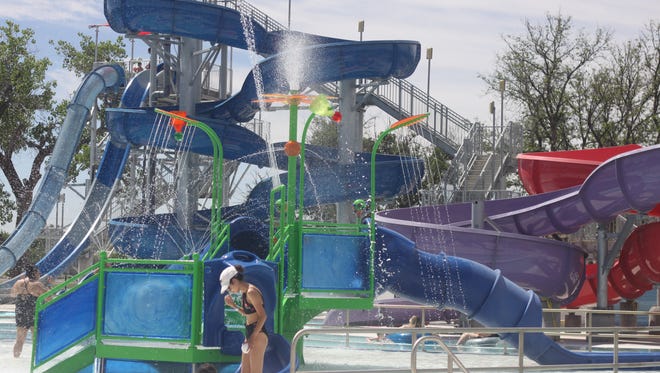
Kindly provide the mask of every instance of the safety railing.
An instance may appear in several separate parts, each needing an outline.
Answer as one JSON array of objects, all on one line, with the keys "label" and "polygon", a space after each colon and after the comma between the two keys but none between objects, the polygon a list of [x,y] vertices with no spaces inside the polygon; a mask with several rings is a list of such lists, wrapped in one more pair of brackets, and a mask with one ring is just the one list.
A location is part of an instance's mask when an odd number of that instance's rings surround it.
[{"label": "safety railing", "polygon": [[[473,124],[434,98],[427,96],[425,92],[404,79],[392,78],[386,80],[374,82],[372,87],[364,92],[357,92],[364,96],[364,101],[371,105],[377,106],[388,114],[397,119],[402,119],[408,116],[421,113],[429,113],[428,119],[409,127],[416,133],[454,157],[465,140],[471,138]],[[331,95],[339,95],[339,85],[335,82],[329,82],[315,87],[324,93]]]},{"label": "safety railing", "polygon": [[[379,314],[383,310],[389,309],[398,310],[407,310],[411,311],[411,316],[415,311],[419,311],[421,314],[420,320],[423,325],[427,324],[428,316],[428,312],[434,312],[438,311],[438,308],[432,306],[409,304],[390,304],[384,303],[382,304],[374,304],[373,309],[378,310]],[[351,312],[362,313],[362,310],[354,310],[346,309],[341,311],[343,311],[345,316],[344,319],[344,327],[349,327],[351,324]]]},{"label": "safety railing", "polygon": [[420,345],[424,346],[428,340],[429,341],[437,343],[440,347],[447,355],[448,361],[447,363],[448,369],[452,369],[455,363],[462,370],[460,371],[467,373],[469,371],[451,350],[447,344],[443,341],[441,337],[433,335],[428,336],[424,336],[414,341],[412,348],[410,363],[411,368],[411,372],[416,373],[417,371],[417,352]]},{"label": "safety railing", "polygon": [[394,78],[389,78],[385,84],[379,85],[373,93],[374,97],[403,115],[401,119],[406,116],[422,113],[429,113],[427,120],[411,128],[437,146],[441,147],[449,153],[454,155],[470,131],[472,123],[421,90],[406,80]]},{"label": "safety railing", "polygon": [[[77,371],[86,367],[94,358],[107,359],[150,360],[150,356],[159,355],[168,361],[194,362],[198,359],[212,360],[217,351],[209,348],[201,349],[202,330],[203,264],[196,253],[191,260],[178,260],[108,259],[103,251],[99,262],[39,297],[37,301],[32,364],[32,371]],[[157,298],[160,308],[151,308],[144,306],[150,302],[145,296],[151,296],[153,304]],[[144,289],[159,289],[154,293],[145,292]]]},{"label": "safety railing", "polygon": [[[588,351],[592,351],[594,346],[594,340],[603,336],[595,332],[595,327],[604,322],[615,324],[615,323],[626,324],[620,320],[616,320],[617,315],[620,318],[627,317],[635,320],[640,317],[647,320],[647,325],[651,325],[650,318],[660,318],[660,312],[648,311],[614,310],[588,309],[589,308],[571,309],[552,309],[544,308],[542,312],[546,315],[550,315],[554,314],[564,318],[564,324],[566,324],[566,315],[575,315],[580,316],[579,321],[580,326],[572,326],[564,325],[562,333],[583,336],[587,343],[586,347]],[[637,338],[643,337],[656,343],[660,342],[660,327],[652,326],[640,326],[635,322],[635,326],[623,326],[622,330],[628,333],[626,337],[633,332],[648,332],[647,335],[638,336]],[[595,321],[598,317],[605,318],[605,320]]]},{"label": "safety railing", "polygon": [[[396,333],[413,333],[418,335],[410,348],[411,358],[409,367],[378,369],[378,371],[397,372],[453,372],[455,364],[464,372],[499,372],[506,371],[519,372],[542,371],[568,372],[595,369],[608,369],[615,372],[620,370],[658,368],[659,362],[637,362],[625,363],[619,362],[619,354],[624,350],[621,346],[622,340],[628,343],[635,340],[644,341],[652,340],[660,342],[660,337],[641,333],[649,329],[644,327],[632,328],[610,327],[588,327],[580,328],[583,333],[611,339],[609,344],[612,355],[612,363],[564,364],[539,365],[524,357],[525,334],[530,333],[544,333],[548,335],[562,335],[568,332],[574,332],[575,328],[554,327],[496,328],[437,328],[433,327],[417,328],[369,327],[319,327],[300,330],[292,339],[291,348],[291,361],[296,358],[296,352],[302,352],[304,358],[305,349],[297,345],[303,340],[309,341],[310,336],[328,334],[354,334],[357,338],[364,339],[365,333],[379,334]],[[455,340],[463,333],[504,334],[517,334],[519,348],[514,356],[511,352],[517,350],[512,348],[502,350],[503,354],[511,357],[509,364],[491,364],[487,366],[472,367],[461,359],[462,354],[458,347],[449,341]],[[417,369],[417,351],[421,346],[428,348],[430,342],[435,344],[433,352],[444,351],[447,355],[447,368],[440,368],[440,361],[431,369]],[[351,357],[343,356],[341,373],[364,372],[366,368],[364,363],[354,370],[347,369],[347,361],[351,361]],[[352,361],[365,361],[367,352],[363,349],[344,349],[347,355],[353,350],[357,356]],[[307,372],[304,365],[297,368],[292,364],[290,372]],[[336,372],[336,370],[320,370],[314,367],[313,372]],[[312,365],[321,365],[320,361],[313,361]],[[510,364],[511,359],[517,361],[515,365]],[[660,328],[655,329],[660,332]],[[336,358],[336,354],[331,355]]]},{"label": "safety railing", "polygon": [[209,2],[219,5],[237,10],[250,17],[265,28],[267,32],[286,30],[287,28],[262,11],[246,1],[228,0],[210,0]]}]

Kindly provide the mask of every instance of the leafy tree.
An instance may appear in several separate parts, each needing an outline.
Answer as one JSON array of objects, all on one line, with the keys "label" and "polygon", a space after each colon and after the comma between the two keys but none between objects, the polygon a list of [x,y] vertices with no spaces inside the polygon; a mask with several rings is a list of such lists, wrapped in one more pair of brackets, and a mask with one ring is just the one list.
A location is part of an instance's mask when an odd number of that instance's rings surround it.
[{"label": "leafy tree", "polygon": [[[46,80],[45,73],[51,62],[46,58],[37,58],[32,48],[35,42],[33,29],[22,29],[16,24],[8,20],[0,29],[0,130],[3,135],[0,139],[0,168],[7,179],[10,188],[16,199],[17,221],[21,219],[32,201],[33,191],[41,177],[41,168],[53,149],[56,138],[56,130],[60,122],[59,111],[53,110],[55,82]],[[6,191],[3,188],[0,192],[0,219],[4,222],[11,221],[11,213],[13,209]],[[15,160],[15,156],[28,153],[31,157],[31,163],[27,177],[20,177],[18,170],[19,165]]]},{"label": "leafy tree", "polygon": [[645,102],[647,106],[646,118],[650,135],[648,142],[652,144],[660,143],[660,23],[656,21],[651,21],[642,32],[640,39],[641,45],[641,65],[643,66],[646,76],[646,81]]},{"label": "leafy tree", "polygon": [[123,37],[119,36],[115,41],[99,41],[98,44],[88,35],[78,32],[79,42],[78,46],[75,46],[71,43],[67,41],[50,41],[59,55],[63,56],[63,67],[76,74],[76,76],[81,77],[93,70],[96,55],[97,61],[110,63],[124,60],[127,56]]},{"label": "leafy tree", "polygon": [[492,90],[497,91],[500,80],[507,80],[507,96],[520,110],[521,121],[525,127],[525,151],[559,150],[573,148],[572,140],[575,132],[571,125],[571,102],[576,98],[571,83],[582,76],[603,54],[611,39],[610,32],[600,28],[596,29],[591,37],[580,31],[574,36],[571,17],[547,15],[545,23],[537,25],[525,21],[525,34],[521,36],[510,35],[504,37],[506,51],[497,56],[495,72],[482,78]]}]

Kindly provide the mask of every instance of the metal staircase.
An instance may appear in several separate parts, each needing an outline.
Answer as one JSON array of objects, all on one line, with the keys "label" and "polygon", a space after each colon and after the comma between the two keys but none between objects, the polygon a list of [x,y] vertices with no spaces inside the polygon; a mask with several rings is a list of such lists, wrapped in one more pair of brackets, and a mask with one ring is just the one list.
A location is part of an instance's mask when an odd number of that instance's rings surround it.
[{"label": "metal staircase", "polygon": [[430,198],[441,201],[454,202],[465,202],[470,201],[508,198],[512,197],[511,192],[506,190],[506,175],[517,172],[517,162],[515,156],[522,151],[522,127],[518,124],[510,123],[505,127],[499,129],[491,127],[486,127],[477,122],[471,132],[471,136],[468,136],[452,161],[450,166],[443,176],[444,186],[433,192]]}]

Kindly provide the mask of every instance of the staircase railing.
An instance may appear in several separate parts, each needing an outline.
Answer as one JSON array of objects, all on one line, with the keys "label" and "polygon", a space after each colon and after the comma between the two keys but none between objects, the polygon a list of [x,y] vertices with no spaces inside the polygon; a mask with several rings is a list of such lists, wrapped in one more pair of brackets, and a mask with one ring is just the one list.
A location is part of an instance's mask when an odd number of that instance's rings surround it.
[{"label": "staircase railing", "polygon": [[454,156],[466,137],[470,134],[472,123],[435,99],[429,96],[422,90],[405,80],[396,78],[390,78],[383,84],[379,84],[369,95],[365,96],[366,101],[374,104],[397,119],[402,119],[407,116],[422,113],[429,113],[428,119],[416,125],[411,128],[420,135],[449,154]]},{"label": "staircase railing", "polygon": [[[425,113],[430,113],[428,120],[411,127],[417,133],[452,156],[455,155],[466,136],[470,134],[472,123],[427,94],[406,80],[391,78],[385,81],[377,82],[363,86],[363,91],[361,95],[365,103],[377,106],[398,120],[414,114]],[[254,6],[244,1],[227,1],[215,1],[216,4],[235,9],[247,15],[265,28],[268,32],[288,29]],[[338,92],[338,86],[336,82],[330,82],[319,86],[324,91],[335,96]]]},{"label": "staircase railing", "polygon": [[[456,181],[467,173],[470,162],[474,160],[475,151],[481,151],[481,130],[474,124],[458,114],[406,80],[394,78],[362,84],[357,96],[362,100],[361,104],[370,104],[376,106],[398,120],[414,114],[423,113],[430,113],[428,120],[410,127],[418,134],[453,157],[452,165],[445,175],[446,179]],[[248,15],[269,31],[278,31],[288,29],[254,6],[244,1],[230,0],[224,1],[216,0],[211,2],[238,10]],[[330,82],[314,87],[321,92],[333,95],[338,95],[339,89],[337,82]],[[445,183],[445,198],[447,198],[447,188]]]},{"label": "staircase railing", "polygon": [[217,0],[213,1],[205,1],[240,11],[242,13],[247,15],[265,28],[267,32],[286,30],[287,28],[251,4],[245,1],[231,0]]},{"label": "staircase railing", "polygon": [[460,202],[475,199],[474,193],[467,193],[467,190],[479,189],[479,199],[490,199],[501,196],[501,192],[494,187],[497,181],[515,168],[515,155],[522,151],[522,129],[520,125],[511,123],[503,129],[497,138],[494,148],[490,143],[489,156],[479,172],[479,179],[473,184],[480,187],[478,188],[467,186],[466,183],[469,172],[475,165],[475,161],[478,156],[486,154],[484,148],[486,148],[485,130],[483,125],[476,123],[469,141],[465,141],[459,150],[450,167],[442,177],[445,187],[443,192],[445,201]]},{"label": "staircase railing", "polygon": [[[363,85],[358,93],[358,97],[361,105],[375,105],[394,118],[399,120],[415,114],[424,113],[429,113],[428,119],[410,127],[415,132],[450,155],[455,156],[464,140],[471,135],[472,123],[435,99],[426,95],[426,93],[406,80],[395,78],[380,81],[376,81]],[[314,88],[324,93],[332,95],[339,95],[339,88],[337,82],[328,82]]]}]

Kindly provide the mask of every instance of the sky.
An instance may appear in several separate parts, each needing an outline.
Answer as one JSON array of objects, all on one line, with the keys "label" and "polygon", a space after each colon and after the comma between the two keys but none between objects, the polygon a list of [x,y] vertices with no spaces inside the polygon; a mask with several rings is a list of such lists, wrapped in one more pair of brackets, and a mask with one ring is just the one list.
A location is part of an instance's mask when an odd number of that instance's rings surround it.
[{"label": "sky", "polygon": [[[559,14],[572,17],[575,27],[589,33],[597,27],[609,28],[617,42],[635,39],[654,16],[660,21],[660,1],[654,0],[460,0],[411,0],[403,1],[381,0],[361,0],[358,8],[355,0],[336,0],[332,1],[304,0],[277,1],[269,0],[252,0],[250,3],[284,25],[290,24],[292,30],[345,39],[362,40],[416,40],[422,45],[422,56],[416,71],[407,80],[425,91],[430,77],[430,95],[460,115],[472,121],[488,122],[490,101],[499,101],[499,93],[486,93],[486,85],[478,76],[491,73],[498,53],[504,51],[503,35],[523,35],[525,19],[534,24],[542,23],[547,14]],[[67,40],[77,44],[78,32],[95,37],[95,31],[89,25],[106,23],[102,0],[23,0],[0,2],[0,14],[4,21],[10,19],[24,28],[33,28],[37,41],[35,55],[50,58],[53,63],[47,77],[58,82],[58,98],[68,98],[82,81],[62,68],[61,60],[48,44],[48,40]],[[251,58],[243,52],[236,52],[234,60],[234,86],[239,87],[251,66]],[[115,40],[118,35],[108,27],[99,27],[99,40]],[[139,41],[135,43],[135,57],[147,58],[146,46]],[[274,140],[281,141],[283,137],[276,124],[272,124]],[[433,48],[433,58],[429,61],[425,59],[427,48]],[[357,24],[364,20],[364,32],[360,35]],[[65,212],[65,222],[75,217]]]}]

